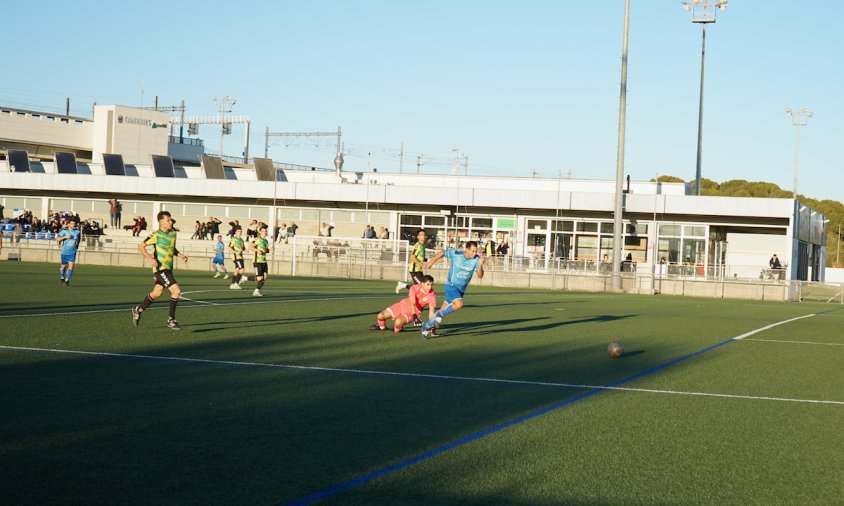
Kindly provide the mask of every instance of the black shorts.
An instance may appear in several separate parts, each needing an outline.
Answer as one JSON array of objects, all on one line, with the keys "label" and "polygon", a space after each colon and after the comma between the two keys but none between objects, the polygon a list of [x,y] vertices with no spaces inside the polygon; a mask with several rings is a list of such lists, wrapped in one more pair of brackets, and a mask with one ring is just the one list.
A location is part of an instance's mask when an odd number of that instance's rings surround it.
[{"label": "black shorts", "polygon": [[420,279],[424,276],[424,272],[420,271],[411,271],[409,274],[414,284],[420,284],[422,283],[422,279]]},{"label": "black shorts", "polygon": [[242,259],[235,259],[233,260],[235,269],[244,269],[244,260]]},{"label": "black shorts", "polygon": [[168,269],[164,269],[154,273],[154,284],[162,285],[164,288],[168,288],[173,285],[178,284],[174,276],[172,271]]},{"label": "black shorts", "polygon": [[268,264],[266,263],[256,263],[254,264],[255,270],[255,275],[258,276],[265,276],[268,272]]}]

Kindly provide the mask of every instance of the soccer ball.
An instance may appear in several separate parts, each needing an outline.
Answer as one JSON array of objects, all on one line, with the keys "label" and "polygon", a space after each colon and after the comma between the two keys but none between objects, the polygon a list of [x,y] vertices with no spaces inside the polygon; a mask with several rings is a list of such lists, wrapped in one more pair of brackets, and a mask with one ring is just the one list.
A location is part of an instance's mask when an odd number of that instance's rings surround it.
[{"label": "soccer ball", "polygon": [[614,341],[608,345],[608,355],[614,359],[620,358],[624,352],[624,348],[622,343],[618,341]]}]

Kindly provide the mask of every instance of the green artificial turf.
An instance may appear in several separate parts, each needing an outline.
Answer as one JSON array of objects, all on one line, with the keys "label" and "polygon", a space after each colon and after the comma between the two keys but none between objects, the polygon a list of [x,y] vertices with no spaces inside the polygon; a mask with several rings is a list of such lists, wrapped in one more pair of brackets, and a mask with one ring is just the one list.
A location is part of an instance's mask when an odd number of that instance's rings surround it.
[{"label": "green artificial turf", "polygon": [[[70,288],[60,285],[55,265],[0,262],[4,301],[0,308],[0,473],[5,504],[286,504],[398,463],[397,468],[326,498],[326,504],[623,504],[686,503],[831,504],[844,497],[844,444],[840,434],[844,413],[844,310],[840,306],[563,292],[470,286],[465,308],[444,320],[443,337],[424,341],[416,328],[398,334],[368,331],[376,313],[398,300],[392,281],[270,277],[261,299],[251,297],[252,284],[237,292],[207,273],[175,272],[185,294],[176,314],[183,331],[166,329],[166,294],[133,328],[129,308],[141,301],[153,282],[149,270],[78,265]],[[780,325],[665,367],[670,362],[776,322],[818,312],[825,313]],[[613,340],[623,341],[627,353],[618,361],[607,357],[606,346]],[[632,390],[593,390],[641,375],[618,386]],[[444,447],[437,455],[411,464],[408,460]],[[518,422],[501,430],[485,431],[514,419]]]}]

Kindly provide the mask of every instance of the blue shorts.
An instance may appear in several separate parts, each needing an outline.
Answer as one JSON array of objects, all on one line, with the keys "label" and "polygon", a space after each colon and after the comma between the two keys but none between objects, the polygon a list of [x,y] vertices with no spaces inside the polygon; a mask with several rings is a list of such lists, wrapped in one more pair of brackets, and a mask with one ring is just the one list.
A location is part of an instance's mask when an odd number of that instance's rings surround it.
[{"label": "blue shorts", "polygon": [[222,256],[215,256],[213,260],[212,261],[213,264],[224,265],[224,257]]},{"label": "blue shorts", "polygon": [[60,259],[61,257],[61,264],[74,263],[75,263],[77,252],[75,251],[71,253],[62,253]]},{"label": "blue shorts", "polygon": [[453,285],[446,284],[444,287],[444,299],[447,305],[457,299],[463,299],[465,291],[462,291]]}]

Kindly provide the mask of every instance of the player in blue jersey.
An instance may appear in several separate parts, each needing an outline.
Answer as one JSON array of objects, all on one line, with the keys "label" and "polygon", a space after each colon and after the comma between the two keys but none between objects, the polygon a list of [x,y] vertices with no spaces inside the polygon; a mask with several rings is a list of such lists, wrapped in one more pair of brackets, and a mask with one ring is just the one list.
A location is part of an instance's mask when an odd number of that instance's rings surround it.
[{"label": "player in blue jersey", "polygon": [[76,227],[78,223],[74,220],[68,220],[66,223],[67,228],[62,229],[57,235],[57,241],[61,248],[61,253],[60,282],[66,286],[70,286],[70,282],[73,272],[75,262],[80,241],[81,233]]},{"label": "player in blue jersey", "polygon": [[444,302],[440,310],[435,313],[434,318],[429,319],[422,327],[422,337],[426,339],[433,334],[447,315],[462,308],[464,304],[463,299],[466,289],[476,270],[479,279],[483,278],[484,272],[483,265],[485,260],[483,256],[478,255],[478,246],[476,241],[468,241],[463,252],[452,249],[447,249],[439,252],[425,264],[425,269],[430,269],[437,261],[446,256],[449,260],[449,267],[444,289]]},{"label": "player in blue jersey", "polygon": [[214,278],[217,278],[224,274],[223,279],[227,279],[229,275],[225,267],[224,254],[226,247],[222,239],[222,235],[218,234],[216,237],[216,243],[214,247],[215,255],[211,263],[212,267],[215,272]]}]

